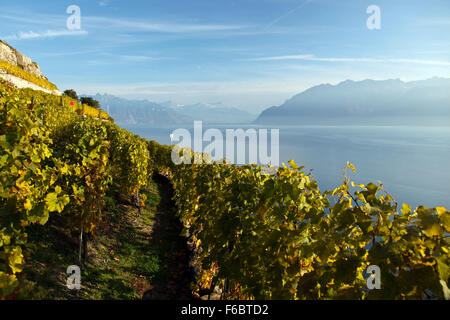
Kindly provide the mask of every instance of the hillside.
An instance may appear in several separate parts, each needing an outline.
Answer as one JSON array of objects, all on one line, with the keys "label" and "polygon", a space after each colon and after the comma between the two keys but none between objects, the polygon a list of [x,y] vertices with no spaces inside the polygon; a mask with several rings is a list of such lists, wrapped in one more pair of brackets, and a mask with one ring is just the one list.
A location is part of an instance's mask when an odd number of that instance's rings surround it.
[{"label": "hillside", "polygon": [[404,82],[400,80],[393,80],[377,81],[373,80],[355,81],[345,81],[335,85],[325,84],[313,87],[287,100],[284,104],[266,109],[259,116],[255,123],[264,124],[301,124],[324,123],[357,123],[401,124],[431,122],[437,121],[443,125],[450,125],[450,79],[440,78],[435,78],[427,80],[410,82]]},{"label": "hillside", "polygon": [[[0,299],[141,299],[145,295],[154,299],[170,298],[174,299],[191,298],[187,245],[183,237],[179,236],[182,228],[175,216],[175,208],[171,201],[170,189],[162,176],[153,176],[153,164],[149,162],[147,142],[107,121],[102,121],[95,116],[79,114],[60,104],[60,97],[40,91],[17,88],[0,79],[0,214]],[[72,264],[82,267],[82,291],[70,291],[64,282],[67,277],[66,268]],[[158,239],[157,243],[148,240]]]},{"label": "hillside", "polygon": [[[342,184],[329,191],[320,190],[313,176],[292,160],[277,169],[274,175],[264,174],[264,168],[252,164],[194,163],[193,159],[208,159],[208,154],[196,155],[191,149],[180,150],[178,146],[169,146],[146,140],[117,126],[110,118],[104,119],[101,113],[84,114],[85,106],[67,105],[70,100],[38,90],[16,88],[13,84],[0,79],[0,299],[236,299],[240,300],[395,299],[450,299],[449,281],[450,247],[450,211],[443,207],[428,208],[423,206],[412,208],[407,204],[398,204],[381,183],[355,184],[348,176],[348,171],[357,172],[349,161],[344,169]],[[368,288],[370,268],[375,265],[382,269],[382,286],[375,291]],[[67,271],[69,266],[79,268],[79,278]],[[176,154],[183,160],[179,165],[173,161]]]},{"label": "hillside", "polygon": [[[54,103],[54,96],[37,91],[17,90],[5,83],[0,82],[0,198],[0,296],[8,299],[41,298],[52,299],[176,299],[201,297],[205,299],[321,299],[404,299],[442,299],[450,294],[447,287],[450,242],[444,233],[450,230],[450,213],[444,207],[412,209],[404,203],[400,208],[382,186],[372,183],[357,186],[345,176],[345,183],[331,192],[320,191],[315,180],[293,161],[274,176],[262,174],[262,168],[249,165],[175,165],[171,159],[172,147],[144,140],[109,122],[104,122],[89,116],[83,117]],[[399,271],[379,290],[367,292],[365,279],[358,272],[373,264]],[[82,280],[80,291],[71,291],[64,284],[66,265],[82,266]],[[317,294],[318,284],[330,286],[323,296]],[[33,105],[27,100],[30,94],[40,103]],[[355,170],[349,163],[346,169]]]},{"label": "hillside", "polygon": [[54,84],[50,83],[41,71],[39,65],[31,60],[30,58],[19,52],[4,42],[0,40],[0,78],[12,83],[19,88],[30,88],[35,90],[39,90],[57,95],[61,95],[61,93]]},{"label": "hillside", "polygon": [[44,75],[40,69],[38,64],[34,62],[28,57],[14,49],[6,43],[0,40],[0,61],[6,61],[16,66],[17,66],[39,78],[48,80]]}]

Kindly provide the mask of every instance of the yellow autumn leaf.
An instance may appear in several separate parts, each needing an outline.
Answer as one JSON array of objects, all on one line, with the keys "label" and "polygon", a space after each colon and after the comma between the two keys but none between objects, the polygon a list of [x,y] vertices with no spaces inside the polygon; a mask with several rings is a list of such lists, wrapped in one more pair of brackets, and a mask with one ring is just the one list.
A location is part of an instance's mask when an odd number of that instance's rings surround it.
[{"label": "yellow autumn leaf", "polygon": [[32,209],[32,205],[30,199],[27,199],[24,204],[24,208],[28,211]]},{"label": "yellow autumn leaf", "polygon": [[9,265],[11,269],[13,274],[23,271],[21,266],[23,262],[23,256],[21,247],[16,246],[18,247],[9,248],[5,249],[5,251],[8,256]]},{"label": "yellow autumn leaf", "polygon": [[9,245],[10,243],[10,236],[7,235],[0,232],[0,247],[5,245]]},{"label": "yellow autumn leaf", "polygon": [[18,282],[18,281],[15,275],[13,275],[7,274],[1,271],[0,272],[0,287],[2,290],[4,295],[7,295],[13,292],[14,288],[17,286]]},{"label": "yellow autumn leaf", "polygon": [[347,162],[347,166],[354,172],[356,172],[356,170],[353,164],[349,162]]},{"label": "yellow autumn leaf", "polygon": [[439,236],[441,235],[443,231],[440,225],[436,223],[435,223],[433,224],[432,224],[423,230],[426,236],[431,237],[435,236]]},{"label": "yellow autumn leaf", "polygon": [[64,165],[60,170],[62,174],[66,174],[68,172],[68,168],[67,164],[64,164]]}]

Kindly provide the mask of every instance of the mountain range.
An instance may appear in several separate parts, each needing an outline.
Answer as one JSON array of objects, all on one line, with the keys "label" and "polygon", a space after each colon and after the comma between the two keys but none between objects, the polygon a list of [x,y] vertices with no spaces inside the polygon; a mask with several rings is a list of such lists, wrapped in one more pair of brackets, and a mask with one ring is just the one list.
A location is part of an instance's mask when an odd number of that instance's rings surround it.
[{"label": "mountain range", "polygon": [[257,117],[247,112],[236,108],[226,107],[222,103],[218,102],[213,104],[199,103],[191,105],[180,106],[175,108],[177,112],[185,115],[186,116],[191,116],[195,115],[196,120],[201,120],[208,123],[248,123],[253,121]]},{"label": "mountain range", "polygon": [[226,106],[219,102],[215,103],[200,103],[189,105],[176,105],[169,101],[158,103],[147,100],[130,100],[107,94],[96,94],[93,98],[99,101],[103,109],[109,113],[118,123],[135,125],[166,126],[185,124],[192,124],[194,120],[200,120],[210,124],[231,124],[244,123],[288,125],[303,124],[383,124],[392,125],[413,123],[418,124],[427,124],[450,125],[450,79],[444,78],[434,78],[425,80],[405,82],[398,79],[386,80],[367,80],[357,81],[347,80],[335,85],[323,84],[312,87],[294,96],[279,106],[274,106],[266,109],[257,117],[243,110]]},{"label": "mountain range", "polygon": [[107,94],[100,95],[98,92],[93,98],[100,102],[102,109],[106,111],[113,119],[114,117],[116,123],[129,124],[133,125],[137,124],[153,126],[157,126],[162,124],[169,125],[179,124],[190,121],[190,118],[178,113],[172,109],[147,100],[130,100]]},{"label": "mountain range", "polygon": [[171,101],[159,103],[152,102],[148,100],[130,100],[107,94],[101,94],[97,93],[93,98],[100,102],[102,109],[106,111],[114,118],[117,123],[136,125],[141,125],[158,126],[162,127],[188,123],[192,124],[196,120],[200,120],[206,123],[235,123],[250,122],[254,120],[256,116],[242,110],[225,106],[220,103],[211,104],[199,103],[191,105],[174,105]]},{"label": "mountain range", "polygon": [[434,78],[426,80],[405,82],[399,80],[371,80],[355,81],[347,80],[336,85],[324,84],[312,87],[292,97],[280,106],[274,106],[264,110],[254,122],[258,124],[307,124],[354,123],[363,124],[371,123],[378,124],[406,124],[410,122],[423,122],[436,121],[440,124],[450,125],[450,79],[444,78]]}]

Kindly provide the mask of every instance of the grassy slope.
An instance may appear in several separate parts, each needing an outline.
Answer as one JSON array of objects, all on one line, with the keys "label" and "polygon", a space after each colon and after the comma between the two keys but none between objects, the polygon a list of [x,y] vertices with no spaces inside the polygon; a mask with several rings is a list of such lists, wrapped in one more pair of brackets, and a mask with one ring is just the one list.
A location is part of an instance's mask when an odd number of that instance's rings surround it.
[{"label": "grassy slope", "polygon": [[190,299],[190,275],[188,265],[188,255],[185,240],[179,236],[181,226],[177,225],[173,207],[171,207],[170,192],[166,185],[152,181],[146,192],[148,199],[140,217],[137,208],[123,201],[117,201],[116,194],[106,198],[107,212],[99,233],[96,238],[88,243],[88,258],[87,265],[81,268],[81,290],[69,290],[66,286],[66,268],[70,265],[78,265],[78,234],[71,234],[66,225],[64,217],[55,215],[46,226],[33,226],[30,230],[30,242],[34,244],[34,249],[24,271],[29,280],[36,282],[36,288],[40,288],[41,293],[40,298],[47,299],[141,299],[144,295],[148,299]]}]

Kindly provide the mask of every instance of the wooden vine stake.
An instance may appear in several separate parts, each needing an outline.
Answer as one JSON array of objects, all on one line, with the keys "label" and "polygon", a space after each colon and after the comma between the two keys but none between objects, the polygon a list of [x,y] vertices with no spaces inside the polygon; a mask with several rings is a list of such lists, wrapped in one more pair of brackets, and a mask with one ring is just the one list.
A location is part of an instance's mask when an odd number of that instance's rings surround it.
[{"label": "wooden vine stake", "polygon": [[79,261],[80,265],[82,264],[81,257],[82,246],[83,240],[83,227],[82,225],[80,235],[79,250]]},{"label": "wooden vine stake", "polygon": [[137,189],[136,194],[136,198],[138,209],[138,215],[140,218],[142,214],[140,201],[139,198],[139,189]]}]

